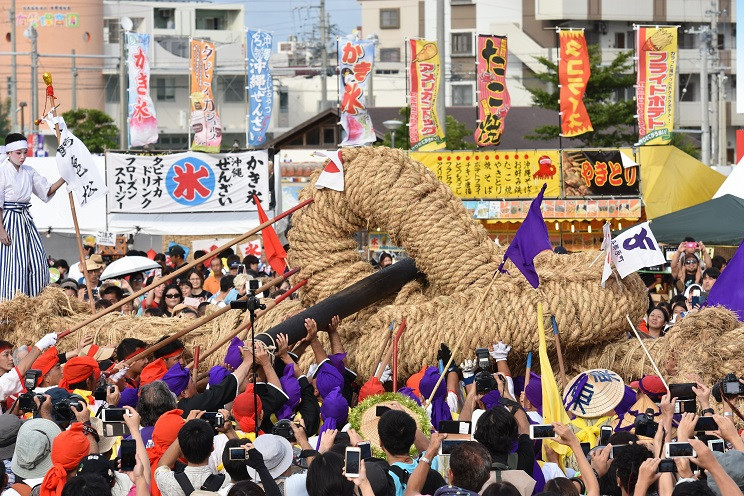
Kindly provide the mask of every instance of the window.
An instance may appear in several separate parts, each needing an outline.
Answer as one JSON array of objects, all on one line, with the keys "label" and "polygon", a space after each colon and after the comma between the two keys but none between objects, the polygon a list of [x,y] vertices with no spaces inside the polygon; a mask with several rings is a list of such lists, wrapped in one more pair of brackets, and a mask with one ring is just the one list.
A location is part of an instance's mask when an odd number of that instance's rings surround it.
[{"label": "window", "polygon": [[393,9],[380,9],[380,29],[400,29],[400,8],[395,8]]},{"label": "window", "polygon": [[160,29],[175,29],[175,8],[154,8],[154,20],[155,28]]},{"label": "window", "polygon": [[320,132],[319,128],[313,128],[308,130],[305,134],[305,144],[313,146],[320,146]]},{"label": "window", "polygon": [[451,84],[452,96],[452,106],[473,106],[473,87],[470,85],[459,85]]},{"label": "window", "polygon": [[323,144],[326,145],[333,145],[333,146],[337,145],[336,137],[335,132],[335,128],[331,127],[323,128]]},{"label": "window", "polygon": [[625,45],[625,33],[623,32],[616,32],[615,35],[615,48],[622,49],[626,48]]},{"label": "window", "polygon": [[241,102],[245,101],[245,78],[242,76],[226,76],[220,78],[220,86],[223,94],[224,102]]},{"label": "window", "polygon": [[119,103],[119,75],[105,75],[105,103]]},{"label": "window", "polygon": [[288,113],[289,99],[288,92],[288,88],[279,88],[279,109],[280,113]]},{"label": "window", "polygon": [[451,51],[452,55],[473,55],[473,35],[469,32],[465,32],[461,33],[451,33]]},{"label": "window", "polygon": [[120,42],[120,38],[121,28],[119,19],[104,19],[104,31],[107,35],[107,42],[110,43],[117,44]]},{"label": "window", "polygon": [[183,58],[189,58],[189,49],[190,45],[188,37],[164,36],[155,36],[155,42],[159,44],[163,49],[176,56]]},{"label": "window", "polygon": [[401,57],[400,48],[383,48],[379,50],[380,56],[380,62],[401,62]]},{"label": "window", "polygon": [[156,77],[154,81],[154,86],[156,90],[156,100],[159,101],[171,102],[175,101],[176,77]]},{"label": "window", "polygon": [[217,10],[197,9],[195,12],[195,28],[202,30],[226,30],[228,24],[227,11],[221,10]]}]

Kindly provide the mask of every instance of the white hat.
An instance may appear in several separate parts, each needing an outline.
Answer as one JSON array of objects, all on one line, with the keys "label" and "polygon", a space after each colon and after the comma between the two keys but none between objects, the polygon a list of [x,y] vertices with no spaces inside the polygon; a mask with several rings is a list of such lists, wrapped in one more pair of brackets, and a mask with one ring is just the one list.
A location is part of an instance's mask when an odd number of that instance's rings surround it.
[{"label": "white hat", "polygon": [[[271,475],[275,479],[284,473],[291,465],[293,457],[293,450],[291,445],[288,440],[283,437],[272,434],[264,434],[257,437],[253,445],[263,456],[264,462]],[[246,467],[249,474],[254,481],[261,479],[255,470],[250,467]]]}]

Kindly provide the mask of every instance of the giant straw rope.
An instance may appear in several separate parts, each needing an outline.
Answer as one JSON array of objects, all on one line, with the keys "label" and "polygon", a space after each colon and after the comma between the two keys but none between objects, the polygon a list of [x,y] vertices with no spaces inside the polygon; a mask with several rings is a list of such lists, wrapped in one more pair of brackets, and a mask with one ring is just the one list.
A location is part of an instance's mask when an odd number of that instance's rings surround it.
[{"label": "giant straw rope", "polygon": [[[400,151],[382,147],[343,149],[345,192],[314,189],[317,171],[299,199],[314,198],[315,202],[294,215],[290,232],[290,265],[302,268],[294,280],[309,279],[298,300],[286,300],[257,321],[256,332],[261,332],[372,273],[374,269],[359,255],[353,235],[357,230],[383,228],[414,259],[426,278],[407,283],[397,295],[343,320],[339,330],[347,352],[349,365],[366,378],[374,372],[377,352],[391,322],[407,318],[407,328],[400,346],[400,373],[403,378],[434,362],[440,342],[453,346],[462,332],[466,334],[457,362],[473,355],[473,350],[500,339],[513,346],[515,374],[527,352],[537,349],[536,304],[542,300],[546,318],[556,315],[568,368],[572,372],[599,367],[611,368],[629,381],[651,371],[638,342],[626,339],[626,313],[636,323],[642,318],[648,303],[645,289],[638,275],[627,276],[619,286],[613,276],[604,289],[599,286],[601,263],[589,267],[595,253],[564,255],[541,253],[534,262],[540,277],[540,289],[535,291],[511,263],[506,264],[511,275],[499,274],[482,310],[468,329],[467,318],[501,261],[503,250],[496,246],[455,196],[433,173]],[[744,328],[727,309],[708,309],[686,317],[662,339],[648,342],[651,353],[672,380],[696,374],[709,385],[728,372],[744,370],[744,360],[737,351],[744,338]],[[0,338],[32,343],[46,332],[63,330],[84,319],[88,307],[53,287],[33,299],[21,295],[0,304]],[[99,343],[118,343],[123,337],[137,337],[150,343],[187,325],[180,319],[138,318],[109,315],[85,327],[99,336]],[[184,337],[188,349],[199,343],[204,350],[247,317],[232,310]],[[214,353],[201,367],[202,371],[222,360],[224,353]],[[62,351],[74,348],[77,340],[68,338],[59,343]],[[302,359],[305,365],[313,359],[309,351]]]}]

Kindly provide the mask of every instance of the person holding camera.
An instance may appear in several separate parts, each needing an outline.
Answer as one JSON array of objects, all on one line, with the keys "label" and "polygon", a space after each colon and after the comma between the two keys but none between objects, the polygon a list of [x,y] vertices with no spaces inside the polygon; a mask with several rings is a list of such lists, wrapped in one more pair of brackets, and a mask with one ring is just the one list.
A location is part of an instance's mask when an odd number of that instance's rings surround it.
[{"label": "person holding camera", "polygon": [[[691,284],[702,284],[702,274],[704,269],[713,265],[710,257],[703,242],[697,242],[691,237],[686,237],[684,241],[679,245],[677,250],[673,255],[671,261],[671,274],[674,279],[677,288],[681,293]],[[699,249],[700,255],[695,254]]]}]

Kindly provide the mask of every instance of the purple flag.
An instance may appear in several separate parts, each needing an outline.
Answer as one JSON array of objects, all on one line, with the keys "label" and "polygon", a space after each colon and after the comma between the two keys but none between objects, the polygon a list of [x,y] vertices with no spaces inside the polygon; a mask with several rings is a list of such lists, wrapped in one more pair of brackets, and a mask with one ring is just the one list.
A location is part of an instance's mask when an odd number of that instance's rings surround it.
[{"label": "purple flag", "polygon": [[721,305],[727,308],[736,314],[739,320],[744,320],[744,281],[744,241],[743,241],[732,258],[714,284],[709,293],[707,300],[707,306]]},{"label": "purple flag", "polygon": [[534,257],[541,252],[547,250],[552,250],[547,229],[540,208],[547,185],[546,182],[537,197],[532,202],[526,217],[506,251],[502,262],[498,270],[503,273],[508,273],[503,267],[507,259],[511,260],[534,288],[539,287],[539,278],[533,263]]}]

